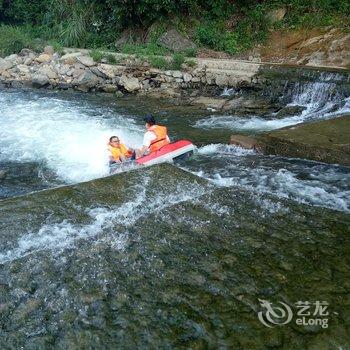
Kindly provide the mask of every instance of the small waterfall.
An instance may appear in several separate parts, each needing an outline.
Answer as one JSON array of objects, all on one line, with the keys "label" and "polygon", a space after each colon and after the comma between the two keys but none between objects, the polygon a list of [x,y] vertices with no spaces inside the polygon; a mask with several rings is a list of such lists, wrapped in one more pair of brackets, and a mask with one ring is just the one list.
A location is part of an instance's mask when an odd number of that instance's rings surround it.
[{"label": "small waterfall", "polygon": [[323,72],[318,76],[318,80],[309,82],[302,81],[293,83],[292,85],[286,84],[282,98],[289,100],[288,105],[297,105],[306,107],[302,114],[306,118],[302,121],[320,119],[327,119],[335,115],[344,114],[350,112],[348,104],[349,102],[349,92],[346,92],[346,89],[342,89],[342,82],[349,82],[350,77],[337,73],[329,73]]},{"label": "small waterfall", "polygon": [[229,88],[225,87],[223,91],[220,95],[221,96],[234,96],[238,94],[240,93],[236,90],[238,89],[233,88]]},{"label": "small waterfall", "polygon": [[[290,115],[283,118],[277,118],[275,113],[267,117],[253,116],[245,117],[234,115],[217,115],[196,121],[195,127],[210,129],[218,128],[229,129],[236,131],[255,132],[272,130],[311,121],[324,120],[332,118],[350,113],[350,75],[330,72],[321,72],[310,70],[306,70],[300,73],[300,79],[295,78],[288,80],[289,76],[278,78],[281,82],[282,90],[277,90],[281,94],[277,100],[283,105],[292,106],[301,106],[306,108],[301,113],[294,115]],[[225,88],[220,96],[234,96],[238,93],[237,90]],[[272,100],[276,99],[276,91],[271,89],[262,93]]]}]

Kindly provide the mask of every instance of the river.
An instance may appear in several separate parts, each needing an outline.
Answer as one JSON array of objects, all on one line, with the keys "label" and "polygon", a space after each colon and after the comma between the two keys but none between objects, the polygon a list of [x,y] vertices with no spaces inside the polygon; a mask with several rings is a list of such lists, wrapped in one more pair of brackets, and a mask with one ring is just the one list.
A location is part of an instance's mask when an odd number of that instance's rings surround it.
[{"label": "river", "polygon": [[[172,105],[167,102],[137,97],[116,98],[110,95],[30,90],[0,90],[0,169],[4,171],[0,183],[0,290],[0,342],[1,348],[135,348],[235,348],[239,349],[284,348],[345,348],[349,346],[349,254],[350,168],[304,160],[262,155],[226,144],[232,132],[256,133],[302,122],[335,117],[349,112],[349,97],[339,92],[337,83],[328,81],[326,76],[320,81],[287,86],[283,98],[288,98],[287,104],[307,107],[298,115],[281,119],[250,116],[245,118]],[[167,164],[108,176],[107,139],[116,134],[129,146],[141,145],[143,130],[142,117],[148,113],[156,114],[161,123],[168,125],[171,138],[190,138],[199,147],[192,159],[179,165]],[[268,328],[258,320],[259,298],[292,304],[304,300],[329,302],[329,327],[287,325]],[[232,90],[224,90],[223,95],[237,93]]]}]

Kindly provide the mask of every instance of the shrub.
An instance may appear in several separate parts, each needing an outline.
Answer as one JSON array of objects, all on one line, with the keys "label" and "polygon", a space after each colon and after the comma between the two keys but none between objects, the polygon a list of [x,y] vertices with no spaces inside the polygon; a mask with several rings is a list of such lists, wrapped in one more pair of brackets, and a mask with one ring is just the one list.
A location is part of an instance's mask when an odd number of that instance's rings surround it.
[{"label": "shrub", "polygon": [[101,61],[101,60],[104,56],[102,52],[97,50],[92,50],[90,53],[90,55],[93,59],[96,63],[97,62]]},{"label": "shrub", "polygon": [[6,56],[14,53],[18,53],[22,49],[26,47],[33,49],[33,41],[27,33],[22,29],[24,28],[14,26],[2,25],[0,28],[0,56]]},{"label": "shrub", "polygon": [[117,62],[117,61],[116,57],[112,54],[108,54],[106,57],[109,64],[116,64]]},{"label": "shrub", "polygon": [[238,45],[237,34],[234,32],[230,32],[224,29],[221,24],[213,23],[210,22],[205,24],[198,27],[196,33],[196,39],[199,44],[206,46],[214,50],[224,51],[234,55],[238,49]]},{"label": "shrub", "polygon": [[185,62],[185,58],[183,54],[181,53],[174,53],[172,57],[172,68],[176,70],[180,70],[181,69],[181,65]]},{"label": "shrub", "polygon": [[196,57],[197,53],[197,49],[195,48],[188,48],[190,49],[186,49],[183,53],[186,57]]},{"label": "shrub", "polygon": [[51,44],[54,50],[61,55],[65,54],[64,53],[64,48],[62,44],[60,42],[56,41],[50,41],[49,44]]},{"label": "shrub", "polygon": [[197,63],[194,59],[188,59],[190,60],[186,60],[186,64],[190,67],[194,67],[198,64]]},{"label": "shrub", "polygon": [[149,58],[148,56],[148,61],[151,66],[162,70],[165,70],[170,68],[170,64],[169,63],[165,57],[154,56],[150,56]]}]

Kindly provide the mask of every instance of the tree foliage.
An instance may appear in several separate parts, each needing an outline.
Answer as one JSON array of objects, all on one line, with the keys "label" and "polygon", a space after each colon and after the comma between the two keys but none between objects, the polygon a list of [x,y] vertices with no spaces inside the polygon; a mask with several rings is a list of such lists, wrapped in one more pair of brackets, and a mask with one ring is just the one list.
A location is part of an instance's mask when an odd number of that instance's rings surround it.
[{"label": "tree foliage", "polygon": [[[329,25],[334,23],[337,16],[344,22],[349,21],[350,13],[350,0],[344,0],[186,0],[35,0],[0,0],[0,22],[15,26],[31,26],[30,35],[48,40],[53,39],[65,46],[76,46],[92,48],[112,47],[115,40],[125,28],[136,27],[148,28],[155,22],[169,23],[169,19],[181,21],[185,18],[193,18],[197,24],[190,30],[192,35],[199,45],[207,46],[213,49],[226,51],[232,53],[250,46],[255,42],[263,40],[268,31],[268,21],[265,13],[271,9],[283,6],[287,9],[287,15],[282,24],[287,26],[308,25]],[[229,28],[226,23],[236,16],[239,20],[233,28]]]}]

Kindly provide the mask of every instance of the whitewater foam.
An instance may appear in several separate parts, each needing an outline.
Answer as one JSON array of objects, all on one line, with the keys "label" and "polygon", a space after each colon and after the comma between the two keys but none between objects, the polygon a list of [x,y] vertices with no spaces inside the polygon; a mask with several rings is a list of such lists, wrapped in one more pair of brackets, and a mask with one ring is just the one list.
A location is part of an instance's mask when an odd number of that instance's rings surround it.
[{"label": "whitewater foam", "polygon": [[142,144],[142,130],[137,126],[132,118],[119,114],[114,113],[111,109],[101,108],[97,111],[81,102],[74,102],[56,98],[47,98],[34,93],[27,94],[11,92],[0,92],[0,100],[2,111],[0,118],[0,161],[7,161],[24,162],[33,161],[39,163],[43,163],[49,168],[61,179],[69,183],[80,182],[103,176],[108,173],[108,159],[107,142],[110,136],[117,135],[127,144],[132,147]]},{"label": "whitewater foam", "polygon": [[[53,256],[57,256],[63,251],[67,249],[74,249],[77,241],[82,240],[88,240],[93,238],[95,243],[102,242],[108,242],[111,248],[119,250],[124,250],[128,243],[128,229],[141,218],[154,214],[156,215],[163,209],[184,202],[198,198],[208,192],[208,188],[196,183],[192,184],[187,184],[179,183],[172,193],[157,192],[153,194],[147,193],[150,180],[149,176],[143,176],[142,183],[134,186],[128,189],[133,199],[118,206],[104,207],[99,207],[80,209],[84,211],[90,219],[90,222],[86,224],[77,224],[64,220],[58,223],[48,223],[43,225],[38,231],[25,233],[15,242],[13,247],[4,252],[0,252],[0,263],[4,263],[25,257],[25,256],[43,251],[48,252]],[[118,225],[118,232],[114,229]]]}]

